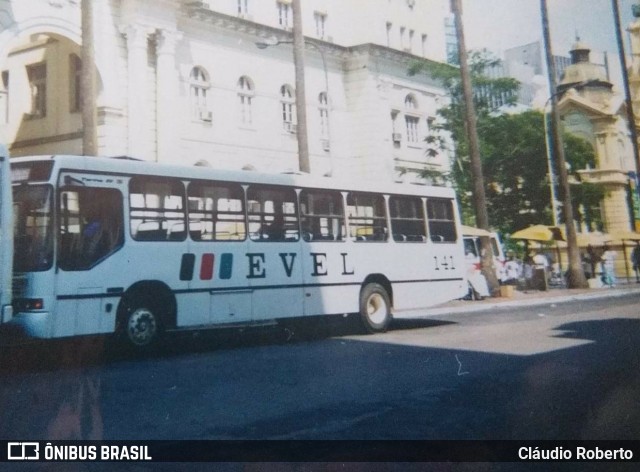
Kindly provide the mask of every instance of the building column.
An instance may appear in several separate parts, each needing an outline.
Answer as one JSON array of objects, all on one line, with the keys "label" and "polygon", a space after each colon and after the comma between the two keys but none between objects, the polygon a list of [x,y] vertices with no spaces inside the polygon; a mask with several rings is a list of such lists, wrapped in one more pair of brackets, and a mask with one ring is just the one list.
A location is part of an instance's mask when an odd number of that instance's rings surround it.
[{"label": "building column", "polygon": [[157,58],[156,81],[157,131],[156,135],[157,141],[157,161],[176,163],[177,159],[179,134],[177,130],[179,125],[179,116],[177,103],[178,89],[176,59],[176,44],[181,38],[181,34],[177,32],[168,30],[159,30],[156,34],[156,50]]},{"label": "building column", "polygon": [[627,195],[627,187],[619,185],[605,185],[605,189],[607,194],[602,203],[603,220],[605,223],[605,232],[625,231],[629,231],[631,225],[628,206]]},{"label": "building column", "polygon": [[148,45],[148,29],[137,25],[129,25],[120,30],[126,38],[127,48],[127,75],[128,97],[127,104],[128,126],[128,156],[136,158],[150,160],[152,156],[146,155],[147,136],[149,132],[148,119],[147,85],[146,81]]}]

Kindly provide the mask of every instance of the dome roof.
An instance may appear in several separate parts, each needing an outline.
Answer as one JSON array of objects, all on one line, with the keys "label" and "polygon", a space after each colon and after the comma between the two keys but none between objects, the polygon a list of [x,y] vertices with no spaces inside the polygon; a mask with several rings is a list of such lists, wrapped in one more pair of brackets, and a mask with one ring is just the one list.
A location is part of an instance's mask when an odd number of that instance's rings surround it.
[{"label": "dome roof", "polygon": [[576,42],[572,46],[570,51],[590,51],[590,47],[585,43],[583,42],[578,38]]},{"label": "dome roof", "polygon": [[605,70],[602,66],[587,62],[583,62],[569,65],[565,70],[560,84],[564,85],[590,81],[608,82]]},{"label": "dome roof", "polygon": [[609,83],[605,69],[600,65],[590,62],[590,47],[578,38],[570,50],[572,63],[566,67],[559,85],[568,85],[586,82],[599,82],[605,84]]}]

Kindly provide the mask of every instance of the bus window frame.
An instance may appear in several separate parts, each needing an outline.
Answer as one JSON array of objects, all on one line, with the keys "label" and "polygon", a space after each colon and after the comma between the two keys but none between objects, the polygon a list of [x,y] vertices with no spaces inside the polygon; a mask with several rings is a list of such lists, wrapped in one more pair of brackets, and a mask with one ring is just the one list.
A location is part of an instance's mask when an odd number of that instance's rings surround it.
[{"label": "bus window frame", "polygon": [[[299,203],[299,193],[300,187],[257,183],[247,184],[245,191],[245,210],[247,222],[247,226],[248,240],[252,242],[281,243],[295,243],[301,240],[300,214]],[[265,233],[273,223],[277,212],[269,213],[264,211],[264,204],[265,200],[253,199],[250,192],[254,189],[290,192],[295,196],[292,201],[284,200],[280,203],[294,203],[294,213],[282,213],[284,220],[281,225],[284,236],[283,238],[270,239]],[[260,212],[253,212],[250,204],[250,200],[258,201],[260,204]],[[292,222],[287,222],[286,218],[291,216],[295,217],[295,228],[287,228],[288,224],[292,226]],[[257,232],[252,231],[251,224],[260,223],[260,228]],[[288,230],[296,230],[295,238],[286,236]],[[251,216],[259,215],[259,221],[252,221]],[[270,220],[265,219],[265,216],[272,216]]]},{"label": "bus window frame", "polygon": [[[427,197],[425,204],[429,239],[432,243],[439,244],[456,244],[462,235],[457,231],[458,223],[456,216],[456,210],[454,205],[455,199],[452,199],[444,197]],[[431,218],[429,215],[429,206],[430,202],[444,202],[448,203],[448,206],[451,213],[451,219],[441,219]],[[452,227],[454,236],[453,239],[446,239],[438,232],[433,231],[431,223],[441,223],[439,224],[447,223]],[[438,236],[443,239],[435,239]]]},{"label": "bus window frame", "polygon": [[[300,228],[302,239],[306,242],[314,242],[318,241],[327,242],[345,242],[348,238],[346,208],[344,194],[341,190],[311,188],[301,187],[298,196],[298,201]],[[303,214],[303,193],[315,195],[322,194],[329,194],[333,197],[339,197],[341,214],[329,214],[311,213]],[[340,220],[339,225],[338,235],[331,235],[332,237],[326,237],[320,234],[317,238],[312,231],[308,231],[304,224],[306,218],[319,220],[323,218]]]},{"label": "bus window frame", "polygon": [[[173,177],[159,176],[154,174],[150,175],[145,175],[140,174],[131,176],[127,185],[128,191],[128,223],[130,236],[134,242],[183,242],[187,240],[188,226],[188,213],[187,190],[184,180],[179,178]],[[155,208],[141,207],[132,207],[132,195],[142,195],[138,192],[132,192],[132,182],[137,182],[141,180],[145,182],[168,183],[173,186],[174,184],[181,189],[180,195],[182,204],[181,209],[166,209],[162,207]],[[149,222],[155,223],[157,220],[159,227],[156,231],[159,235],[164,231],[165,238],[141,238],[136,235],[139,233],[139,226],[148,221],[144,221],[145,217],[133,216],[133,211],[157,213],[164,216],[153,216]],[[170,238],[172,233],[167,226],[165,230],[162,229],[163,223],[174,221],[180,225],[179,219],[182,219],[182,224],[184,229],[180,238]],[[166,218],[166,212],[171,213],[171,212],[182,213],[181,218]],[[136,229],[136,233],[134,236],[133,227],[134,221],[141,220]],[[163,195],[163,198],[179,196],[172,194],[170,195]]]},{"label": "bus window frame", "polygon": [[[247,241],[249,231],[247,205],[248,201],[247,196],[247,185],[233,181],[207,180],[196,179],[198,180],[190,180],[186,186],[186,194],[188,231],[189,239],[197,243],[224,242],[243,242]],[[190,207],[190,188],[195,185],[214,187],[218,186],[227,188],[236,187],[240,190],[241,196],[240,200],[242,205],[242,212],[223,212],[224,214],[233,215],[241,215],[244,228],[244,237],[237,239],[217,239],[214,230],[212,239],[197,239],[193,237],[193,233],[191,227],[192,222],[191,213],[217,214],[221,213],[216,210],[209,211],[203,210],[192,211]],[[213,225],[215,230],[215,224],[222,221],[217,218]],[[222,222],[226,222],[224,219]]]},{"label": "bus window frame", "polygon": [[[45,245],[49,250],[49,257],[46,265],[37,266],[28,270],[24,269],[19,270],[19,272],[45,272],[51,270],[54,264],[56,249],[55,239],[56,225],[56,203],[55,186],[47,182],[41,182],[31,183],[24,181],[12,185],[12,207],[14,228],[13,229],[14,233],[18,227],[19,219],[15,217],[16,207],[19,206],[15,198],[15,194],[16,190],[35,187],[41,187],[48,188],[49,198],[49,233]],[[17,247],[19,239],[15,232],[13,237],[14,249]],[[13,263],[15,271],[19,260],[23,260],[23,258],[14,257]]]},{"label": "bus window frame", "polygon": [[[426,243],[428,240],[428,222],[425,205],[425,198],[413,195],[402,195],[390,194],[387,200],[390,228],[393,241],[400,243]],[[393,211],[392,202],[393,199],[404,200],[414,200],[418,202],[418,208],[421,218],[413,218],[401,216],[392,216]],[[420,222],[421,224],[423,234],[410,234],[396,233],[394,230],[394,221],[409,222]]]},{"label": "bus window frame", "polygon": [[[345,200],[345,208],[347,219],[347,235],[353,241],[359,243],[384,243],[389,242],[389,223],[388,200],[388,195],[384,193],[365,191],[348,191]],[[349,197],[363,196],[372,197],[376,199],[382,199],[384,215],[380,216],[373,215],[371,216],[361,216],[357,215],[351,216],[349,213],[349,207],[352,206],[358,208],[357,202],[353,205],[349,205]],[[371,236],[370,240],[366,235],[357,235],[357,230],[362,227],[366,228],[366,224],[353,224],[353,221],[364,220],[372,220],[370,224],[371,230]],[[376,229],[381,229],[383,238],[376,238]],[[384,225],[377,227],[376,221],[384,221]],[[376,209],[375,204],[370,207]],[[351,233],[353,228],[356,234]]]}]

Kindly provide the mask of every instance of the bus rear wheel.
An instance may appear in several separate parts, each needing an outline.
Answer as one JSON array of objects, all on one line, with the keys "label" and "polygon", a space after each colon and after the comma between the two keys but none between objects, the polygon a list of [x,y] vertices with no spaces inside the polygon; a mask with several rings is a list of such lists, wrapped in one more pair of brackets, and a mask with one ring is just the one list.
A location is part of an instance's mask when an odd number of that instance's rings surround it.
[{"label": "bus rear wheel", "polygon": [[365,331],[369,333],[376,333],[386,331],[391,320],[391,311],[389,297],[385,289],[380,284],[374,283],[370,283],[362,289],[360,297],[360,318]]}]

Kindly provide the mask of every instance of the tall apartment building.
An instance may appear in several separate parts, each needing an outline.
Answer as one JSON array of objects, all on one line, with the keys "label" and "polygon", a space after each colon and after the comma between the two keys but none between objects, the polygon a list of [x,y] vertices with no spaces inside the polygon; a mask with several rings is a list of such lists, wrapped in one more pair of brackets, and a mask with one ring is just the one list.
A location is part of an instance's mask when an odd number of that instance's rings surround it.
[{"label": "tall apartment building", "polygon": [[[152,161],[277,171],[297,169],[295,78],[291,49],[293,17],[291,0],[94,0],[95,66],[98,76],[98,145],[102,155],[126,155]],[[309,143],[312,173],[395,179],[406,169],[410,180],[423,168],[447,171],[448,155],[426,158],[424,139],[446,92],[426,74],[411,77],[406,73],[412,61],[425,60],[429,63],[446,62],[445,19],[449,14],[448,0],[302,0],[303,31],[306,39],[305,76]],[[80,109],[81,39],[80,0],[0,0],[0,139],[10,146],[11,155],[81,153],[82,123]],[[259,41],[270,45],[262,50],[255,46]]]}]

